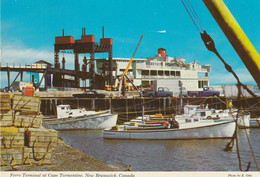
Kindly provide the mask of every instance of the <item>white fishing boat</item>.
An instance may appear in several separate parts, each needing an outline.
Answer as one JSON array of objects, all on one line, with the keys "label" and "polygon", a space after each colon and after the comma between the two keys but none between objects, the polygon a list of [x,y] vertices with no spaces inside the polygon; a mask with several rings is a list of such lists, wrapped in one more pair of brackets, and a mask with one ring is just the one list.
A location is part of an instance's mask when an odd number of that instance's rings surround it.
[{"label": "white fishing boat", "polygon": [[179,127],[173,128],[164,127],[156,126],[147,128],[147,126],[142,126],[142,124],[137,124],[133,126],[130,125],[126,126],[115,126],[110,129],[105,129],[103,132],[103,137],[106,139],[144,139],[153,140],[176,139],[207,139],[226,138],[230,138],[233,136],[235,129],[235,121],[226,121],[216,122],[213,120],[204,120],[199,118],[185,117],[187,118],[175,119],[179,123]]},{"label": "white fishing boat", "polygon": [[103,129],[111,127],[115,125],[116,125],[118,114],[111,114],[109,110],[103,111],[88,111],[83,108],[81,109],[71,109],[70,105],[60,105],[58,106],[57,107],[57,117],[55,118],[50,118],[46,119],[46,117],[43,121],[43,125],[47,127],[48,128],[58,130],[66,130],[91,129]]},{"label": "white fishing boat", "polygon": [[[138,118],[125,123],[119,126],[115,126],[109,129],[105,129],[103,132],[103,137],[106,139],[150,139],[154,140],[173,139],[204,139],[227,138],[231,138],[234,133],[236,125],[234,120],[228,120],[216,121],[213,119],[209,119],[205,118],[200,114],[196,114],[198,110],[196,109],[187,109],[191,112],[181,115],[177,115],[173,121],[168,117],[168,118],[157,116],[150,116],[138,117]],[[191,114],[192,110],[194,114]],[[169,120],[171,121],[169,125]]]},{"label": "white fishing boat", "polygon": [[[238,109],[229,109],[221,110],[209,109],[206,105],[206,108],[201,108],[201,106],[199,105],[185,105],[184,108],[184,115],[188,116],[199,117],[205,119],[212,119],[217,122],[226,121],[230,121],[235,120],[237,119],[237,123],[239,128],[245,128],[250,127],[250,114],[239,114],[237,110]],[[238,119],[235,117],[237,117],[237,113],[238,115]],[[179,116],[178,114],[177,117]]]}]

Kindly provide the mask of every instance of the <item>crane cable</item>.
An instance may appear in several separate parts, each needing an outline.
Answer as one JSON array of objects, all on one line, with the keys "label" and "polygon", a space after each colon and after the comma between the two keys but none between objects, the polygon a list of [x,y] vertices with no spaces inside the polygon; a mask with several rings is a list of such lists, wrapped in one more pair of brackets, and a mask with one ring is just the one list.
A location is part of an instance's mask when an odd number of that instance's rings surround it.
[{"label": "crane cable", "polygon": [[[195,26],[199,32],[204,43],[207,49],[212,52],[216,54],[219,59],[221,60],[225,67],[228,72],[232,73],[232,74],[235,78],[237,80],[238,94],[238,100],[240,104],[239,105],[238,112],[242,104],[241,103],[241,95],[240,97],[241,91],[241,87],[242,87],[251,95],[255,98],[257,98],[257,97],[246,85],[242,84],[239,78],[235,72],[233,70],[231,66],[226,63],[226,62],[221,56],[216,49],[214,41],[206,31],[203,26],[197,14],[194,9],[189,0],[181,0],[181,1],[189,15]],[[241,171],[248,171],[250,167],[250,163],[252,162],[248,162],[247,169],[245,170],[242,169],[241,162],[238,145],[237,135],[237,131],[236,129],[233,136],[233,139],[232,137],[231,142],[227,144],[226,149],[228,146],[230,147],[228,148],[232,148],[234,144],[234,140],[236,140],[236,144],[237,152],[239,163],[239,167]],[[257,170],[260,171],[259,167],[258,166],[252,146],[249,140],[250,149],[252,153],[256,166]],[[237,130],[237,123],[238,117],[237,115],[236,124],[236,128]],[[197,25],[195,21],[195,19],[197,21]],[[232,147],[229,146],[229,145],[233,144],[232,145]],[[201,30],[199,28],[200,26]],[[190,12],[191,10],[191,14]]]}]

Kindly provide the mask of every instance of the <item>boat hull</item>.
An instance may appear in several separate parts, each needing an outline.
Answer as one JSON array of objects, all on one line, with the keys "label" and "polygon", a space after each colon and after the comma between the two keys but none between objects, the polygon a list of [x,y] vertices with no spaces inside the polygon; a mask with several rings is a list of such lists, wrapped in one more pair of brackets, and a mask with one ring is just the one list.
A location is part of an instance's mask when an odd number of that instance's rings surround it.
[{"label": "boat hull", "polygon": [[251,118],[250,121],[250,128],[260,128],[260,118]]},{"label": "boat hull", "polygon": [[232,137],[235,130],[235,123],[234,121],[230,121],[228,122],[220,122],[205,126],[189,128],[170,129],[152,130],[104,130],[103,135],[104,139],[136,139],[136,140],[140,139],[155,140],[174,139],[178,140],[179,139],[185,140],[186,139],[205,139],[226,138],[230,138]]},{"label": "boat hull", "polygon": [[115,125],[116,125],[118,114],[114,114],[106,113],[104,114],[100,114],[90,115],[82,117],[72,118],[68,118],[52,120],[44,121],[44,126],[50,129],[61,130],[70,130],[89,129],[103,129],[111,127]]},{"label": "boat hull", "polygon": [[[238,122],[238,127],[241,128],[249,128],[250,126],[250,115],[245,115],[243,118],[242,116],[238,119],[237,124]],[[236,117],[232,118],[234,117],[229,117],[231,118],[221,118],[217,120],[215,120],[216,122],[227,121],[231,121],[236,119]]]}]

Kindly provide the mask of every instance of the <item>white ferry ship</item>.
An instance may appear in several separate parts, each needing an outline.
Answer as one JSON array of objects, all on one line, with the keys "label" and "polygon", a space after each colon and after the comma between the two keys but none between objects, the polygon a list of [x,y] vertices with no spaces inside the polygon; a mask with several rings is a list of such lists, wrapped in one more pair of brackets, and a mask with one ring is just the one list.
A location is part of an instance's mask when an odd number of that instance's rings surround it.
[{"label": "white ferry ship", "polygon": [[[160,48],[158,50],[158,54],[153,57],[141,58],[135,58],[132,63],[128,71],[127,75],[133,82],[136,86],[149,87],[154,85],[155,80],[158,86],[167,86],[173,91],[179,91],[179,81],[182,81],[184,87],[188,90],[199,90],[203,88],[203,86],[209,86],[209,79],[208,74],[211,70],[211,64],[201,65],[197,63],[196,59],[192,62],[188,64],[185,63],[186,59],[180,58],[171,57],[166,54],[166,49]],[[121,76],[126,68],[130,58],[113,58],[113,65],[116,69],[114,75]],[[101,60],[97,60],[97,72],[102,73],[103,62]],[[118,79],[116,79],[115,86],[119,83]]]}]

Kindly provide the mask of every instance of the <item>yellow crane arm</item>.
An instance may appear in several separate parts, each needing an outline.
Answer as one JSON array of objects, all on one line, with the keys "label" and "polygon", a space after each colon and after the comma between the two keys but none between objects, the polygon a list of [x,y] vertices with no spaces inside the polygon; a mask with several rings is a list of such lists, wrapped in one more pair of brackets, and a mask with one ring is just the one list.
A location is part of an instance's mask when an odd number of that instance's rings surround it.
[{"label": "yellow crane arm", "polygon": [[218,24],[230,42],[233,47],[236,51],[247,68],[260,88],[260,56],[246,35],[236,20],[223,1],[224,0],[202,0]]},{"label": "yellow crane arm", "polygon": [[128,63],[128,64],[125,70],[123,75],[126,75],[128,71],[134,57],[137,50],[144,35],[143,33],[142,35],[135,50],[129,62]]}]

